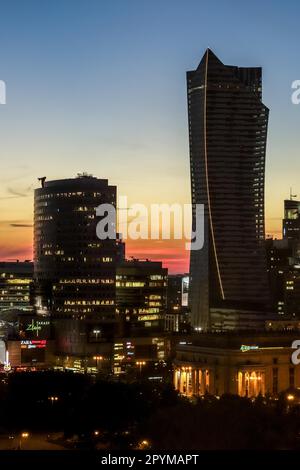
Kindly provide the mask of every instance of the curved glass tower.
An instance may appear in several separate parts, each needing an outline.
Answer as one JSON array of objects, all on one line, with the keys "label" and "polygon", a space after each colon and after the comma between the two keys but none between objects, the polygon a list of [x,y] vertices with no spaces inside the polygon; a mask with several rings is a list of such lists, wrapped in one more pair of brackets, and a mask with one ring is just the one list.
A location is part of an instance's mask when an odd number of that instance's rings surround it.
[{"label": "curved glass tower", "polygon": [[213,311],[218,312],[219,316],[228,311],[264,312],[269,304],[266,264],[263,244],[264,238],[264,185],[265,163],[268,117],[268,110],[262,102],[261,85],[262,68],[248,68],[224,65],[208,48],[196,70],[187,72],[191,183],[193,211],[193,229],[195,229],[195,204],[205,204],[205,243],[203,249],[191,252],[190,265],[191,278],[189,295],[193,327],[207,329],[213,326]]}]

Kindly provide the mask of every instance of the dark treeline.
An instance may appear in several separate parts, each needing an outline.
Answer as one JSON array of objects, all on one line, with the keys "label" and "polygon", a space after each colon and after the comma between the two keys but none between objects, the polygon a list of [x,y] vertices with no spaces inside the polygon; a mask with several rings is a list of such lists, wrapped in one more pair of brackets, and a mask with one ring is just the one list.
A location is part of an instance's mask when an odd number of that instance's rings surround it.
[{"label": "dark treeline", "polygon": [[91,438],[96,428],[101,436],[105,436],[107,446],[113,448],[125,448],[136,445],[142,439],[147,439],[154,449],[179,450],[226,449],[287,449],[300,448],[300,408],[296,406],[288,408],[283,396],[276,401],[259,397],[254,401],[247,399],[228,395],[217,399],[208,395],[193,403],[179,396],[170,385],[153,383],[146,381],[130,383],[96,380],[86,375],[53,372],[11,373],[6,380],[2,380],[0,386],[0,424],[2,432],[18,432],[24,430],[46,432],[63,431],[66,438],[78,435],[90,446],[96,445]]}]

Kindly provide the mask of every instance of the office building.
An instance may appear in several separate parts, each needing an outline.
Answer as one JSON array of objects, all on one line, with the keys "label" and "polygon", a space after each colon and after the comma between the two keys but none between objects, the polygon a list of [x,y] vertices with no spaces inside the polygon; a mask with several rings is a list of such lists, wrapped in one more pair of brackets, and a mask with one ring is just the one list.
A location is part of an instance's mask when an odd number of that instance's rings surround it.
[{"label": "office building", "polygon": [[270,288],[273,310],[279,314],[291,319],[295,317],[300,319],[300,308],[299,304],[300,298],[300,222],[300,202],[292,199],[284,201],[284,217],[282,223],[282,239],[266,239],[267,262]]},{"label": "office building", "polygon": [[35,190],[34,215],[34,260],[35,306],[38,315],[51,314],[54,324],[58,349],[67,353],[77,353],[85,356],[97,351],[97,345],[112,340],[116,329],[115,304],[116,248],[116,238],[101,240],[97,237],[96,227],[101,218],[96,216],[96,208],[101,204],[110,204],[116,208],[116,187],[109,185],[107,179],[100,179],[83,173],[74,178],[51,181],[41,180],[42,186]]},{"label": "office building", "polygon": [[156,331],[163,331],[166,311],[167,299],[167,277],[168,273],[167,269],[162,267],[162,263],[145,260],[132,259],[124,262],[117,266],[116,277],[116,295],[117,313],[123,324],[124,332],[125,336],[132,334],[136,335],[143,334],[151,334]]},{"label": "office building", "polygon": [[165,330],[171,332],[188,332],[190,328],[190,319],[188,303],[189,276],[186,274],[176,274],[168,276],[167,299],[167,312],[165,318]]},{"label": "office building", "polygon": [[224,65],[208,48],[196,70],[187,72],[187,81],[192,201],[193,207],[193,231],[196,227],[196,204],[204,204],[204,228],[205,236],[204,247],[199,250],[192,250],[190,260],[190,290],[189,294],[192,326],[206,330],[214,327],[213,308],[217,313],[217,322],[220,323],[219,316],[227,311],[266,312],[269,304],[269,299],[264,242],[264,195],[265,161],[268,118],[268,110],[262,102],[262,70],[258,67],[241,67]]},{"label": "office building", "polygon": [[283,238],[295,241],[300,242],[300,201],[294,200],[295,199],[284,200],[284,216],[282,224],[283,234]]},{"label": "office building", "polygon": [[13,262],[0,262],[0,312],[11,310],[15,310],[30,311],[31,309],[30,303],[31,287],[33,276],[33,263],[28,261],[23,262],[19,261]]}]

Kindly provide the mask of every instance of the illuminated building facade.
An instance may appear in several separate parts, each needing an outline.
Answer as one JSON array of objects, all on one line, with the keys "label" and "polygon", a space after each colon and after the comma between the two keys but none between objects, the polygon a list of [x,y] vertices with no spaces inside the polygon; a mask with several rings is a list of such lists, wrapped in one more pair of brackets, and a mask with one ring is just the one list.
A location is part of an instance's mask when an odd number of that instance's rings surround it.
[{"label": "illuminated building facade", "polygon": [[211,334],[202,334],[197,340],[183,341],[177,346],[176,355],[174,362],[174,386],[182,394],[190,397],[203,395],[209,393],[218,396],[227,393],[248,397],[254,397],[260,394],[277,396],[281,391],[300,386],[300,365],[292,365],[291,356],[294,351],[290,346],[295,339],[295,333],[287,332],[270,332],[262,334],[253,333],[248,335],[235,333]]},{"label": "illuminated building facade", "polygon": [[300,201],[291,199],[284,201],[284,217],[282,226],[283,230],[283,238],[293,240],[300,241]]},{"label": "illuminated building facade", "polygon": [[[77,178],[51,181],[42,181],[42,187],[35,190],[34,217],[34,269],[35,291],[35,307],[38,314],[50,313],[54,321],[57,343],[60,350],[70,352],[72,337],[77,345],[78,354],[91,354],[97,349],[94,344],[112,340],[116,328],[115,313],[115,287],[117,243],[115,239],[100,240],[96,233],[96,226],[101,219],[96,214],[96,208],[101,204],[110,204],[116,207],[116,187],[109,185],[107,179],[101,179],[85,174],[80,174]],[[112,228],[115,233],[115,224]],[[90,349],[86,344],[90,343]]]},{"label": "illuminated building facade", "polygon": [[177,332],[187,332],[190,328],[188,301],[189,277],[187,274],[168,275],[167,300],[167,312],[165,318],[165,327],[166,331]]},{"label": "illuminated building facade", "polygon": [[189,278],[187,274],[177,274],[173,275],[168,275],[167,300],[167,308],[168,312],[179,310],[183,307],[188,306],[188,296]]},{"label": "illuminated building facade", "polygon": [[74,318],[86,317],[95,314],[99,317],[109,318],[114,316],[115,302],[115,266],[116,244],[115,240],[98,240],[96,233],[96,226],[100,219],[96,217],[96,207],[101,204],[109,203],[116,207],[116,186],[108,186],[108,181],[83,174],[77,178],[45,182],[43,187],[35,190],[34,225],[34,277],[37,282],[49,288],[50,294],[46,304],[58,316]]},{"label": "illuminated building facade", "polygon": [[288,239],[281,239],[279,240],[270,238],[265,241],[267,257],[267,266],[273,311],[281,315],[286,314],[285,293],[285,277],[290,268],[290,260],[292,260],[293,253],[292,245]]},{"label": "illuminated building facade", "polygon": [[17,309],[18,310],[23,310],[27,311],[31,309],[30,302],[31,285],[33,278],[33,263],[28,261],[23,262],[0,262],[0,312]]},{"label": "illuminated building facade", "polygon": [[265,162],[268,116],[268,110],[262,102],[261,68],[248,68],[224,65],[208,48],[197,69],[187,72],[187,80],[191,181],[193,212],[193,231],[196,224],[196,204],[204,204],[204,224],[205,238],[204,247],[200,250],[192,250],[190,260],[190,290],[189,294],[192,324],[196,328],[208,329],[214,327],[210,308],[257,311],[264,312],[268,306],[269,299],[264,245],[264,188]]},{"label": "illuminated building facade", "polygon": [[283,230],[282,233],[282,239],[266,239],[266,245],[269,279],[273,308],[278,314],[288,318],[300,318],[300,201],[292,200],[284,200],[284,217],[282,223]]},{"label": "illuminated building facade", "polygon": [[125,331],[125,337],[129,334],[150,333],[154,331],[162,331],[164,327],[164,320],[166,312],[167,292],[167,281],[168,273],[167,269],[162,267],[162,263],[145,260],[140,260],[134,259],[125,261],[117,266],[116,277],[116,292],[117,314],[122,320]]},{"label": "illuminated building facade", "polygon": [[165,362],[169,355],[170,349],[169,340],[163,336],[151,336],[144,337],[139,337],[121,338],[114,343],[114,364],[113,371],[115,375],[129,374],[132,373],[139,376],[146,371],[152,376],[156,367]]},{"label": "illuminated building facade", "polygon": [[35,339],[31,340],[27,339],[21,340],[7,340],[7,355],[11,369],[22,369],[32,370],[39,369],[43,369],[47,368],[54,363],[54,350],[55,344],[53,340]]}]

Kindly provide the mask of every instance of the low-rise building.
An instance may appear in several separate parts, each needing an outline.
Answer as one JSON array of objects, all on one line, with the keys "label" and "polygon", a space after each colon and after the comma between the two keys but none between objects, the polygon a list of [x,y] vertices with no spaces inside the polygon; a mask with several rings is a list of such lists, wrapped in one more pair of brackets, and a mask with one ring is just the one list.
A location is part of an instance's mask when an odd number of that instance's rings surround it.
[{"label": "low-rise building", "polygon": [[14,262],[0,262],[0,312],[2,312],[15,309],[20,310],[30,311],[31,309],[30,301],[31,285],[33,277],[33,263],[28,261],[20,262],[19,260]]},{"label": "low-rise building", "polygon": [[174,386],[180,393],[189,397],[203,395],[207,393],[219,396],[225,393],[237,394],[241,396],[252,397],[260,394],[264,395],[268,394],[276,396],[280,392],[292,387],[300,387],[300,365],[294,365],[290,359],[294,351],[291,346],[294,340],[300,338],[300,333],[287,331],[270,331],[263,333],[242,333],[238,332],[226,333],[204,333],[185,341],[181,341],[177,346],[174,362]]}]

